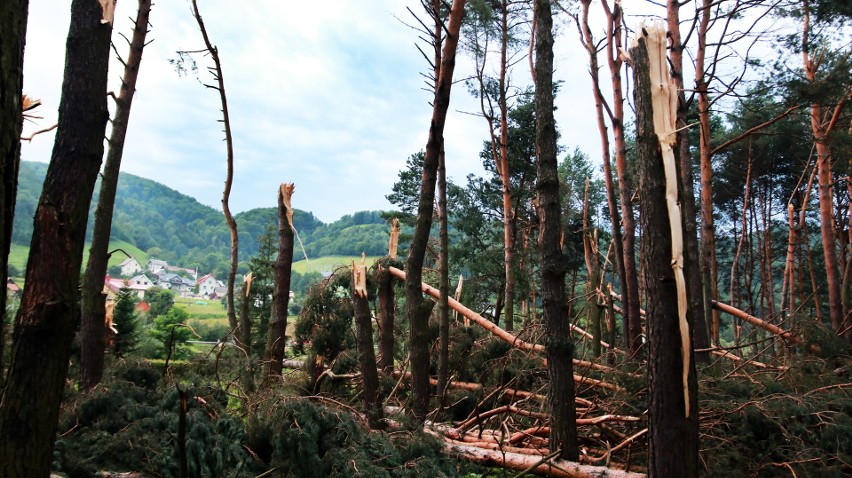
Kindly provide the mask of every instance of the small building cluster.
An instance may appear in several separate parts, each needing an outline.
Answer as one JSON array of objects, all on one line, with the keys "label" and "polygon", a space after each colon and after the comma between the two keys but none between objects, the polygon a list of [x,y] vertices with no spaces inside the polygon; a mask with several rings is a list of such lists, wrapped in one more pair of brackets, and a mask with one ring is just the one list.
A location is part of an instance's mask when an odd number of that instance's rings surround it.
[{"label": "small building cluster", "polygon": [[121,288],[126,287],[136,292],[139,299],[143,300],[146,291],[154,287],[174,291],[177,295],[185,297],[203,297],[207,299],[218,299],[226,295],[227,289],[224,283],[218,280],[211,274],[202,275],[199,279],[197,270],[169,265],[166,261],[151,258],[144,267],[134,258],[130,257],[118,265],[121,277],[115,277],[105,276],[105,292],[109,294],[116,294]]}]

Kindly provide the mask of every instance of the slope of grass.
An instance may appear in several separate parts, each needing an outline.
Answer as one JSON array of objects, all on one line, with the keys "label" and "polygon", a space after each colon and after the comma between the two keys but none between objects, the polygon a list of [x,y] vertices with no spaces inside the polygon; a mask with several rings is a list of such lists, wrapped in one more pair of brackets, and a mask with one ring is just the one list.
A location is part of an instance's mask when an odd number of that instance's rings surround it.
[{"label": "slope of grass", "polygon": [[[323,257],[312,258],[307,261],[303,259],[293,263],[292,268],[293,272],[297,272],[303,274],[310,272],[326,273],[333,272],[336,268],[349,265],[354,261],[360,264],[361,256],[321,256]],[[367,263],[368,267],[374,263],[380,256],[367,256]]]},{"label": "slope of grass", "polygon": [[[9,264],[18,269],[20,276],[24,275],[30,247],[12,243],[9,258]],[[136,259],[143,268],[144,268],[148,260],[148,255],[143,251],[131,244],[124,241],[111,241],[109,247],[109,251],[113,251],[117,249],[122,249]],[[128,257],[117,250],[110,258],[107,266],[117,266]],[[84,270],[88,259],[90,244],[86,244],[84,248],[82,267]]]}]

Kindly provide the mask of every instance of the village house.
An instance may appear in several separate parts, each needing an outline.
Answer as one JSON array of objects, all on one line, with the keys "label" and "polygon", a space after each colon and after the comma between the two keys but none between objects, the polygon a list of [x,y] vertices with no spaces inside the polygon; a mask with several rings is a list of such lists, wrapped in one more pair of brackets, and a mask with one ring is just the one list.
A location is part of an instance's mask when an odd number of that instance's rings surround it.
[{"label": "village house", "polygon": [[210,297],[209,296],[214,293],[215,289],[220,286],[220,282],[211,274],[207,274],[198,279],[197,286],[197,294]]},{"label": "village house", "polygon": [[143,270],[141,266],[137,260],[133,257],[129,257],[119,264],[120,272],[121,277],[130,277],[141,272]]},{"label": "village house", "polygon": [[165,270],[168,266],[167,262],[165,261],[154,259],[149,259],[146,266],[147,270],[155,274]]},{"label": "village house", "polygon": [[161,273],[157,275],[157,280],[156,284],[158,288],[172,290],[178,293],[183,293],[190,292],[195,286],[195,282],[190,279],[186,279],[172,273]]}]

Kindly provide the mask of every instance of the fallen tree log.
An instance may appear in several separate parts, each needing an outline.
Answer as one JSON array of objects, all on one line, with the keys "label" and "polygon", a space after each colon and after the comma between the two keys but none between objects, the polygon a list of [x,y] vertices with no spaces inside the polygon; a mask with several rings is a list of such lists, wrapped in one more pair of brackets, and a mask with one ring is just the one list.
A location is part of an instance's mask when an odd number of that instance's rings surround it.
[{"label": "fallen tree log", "polygon": [[713,300],[712,307],[717,310],[727,313],[768,331],[782,338],[789,343],[795,345],[801,345],[805,342],[791,332],[751,315],[746,312],[726,304]]},{"label": "fallen tree log", "polygon": [[[468,308],[453,298],[448,298],[449,305],[454,310],[458,312],[464,317],[476,323],[495,336],[503,340],[519,350],[544,354],[545,346],[524,341]],[[604,372],[621,373],[611,367],[579,359],[573,359],[574,365]],[[617,386],[601,381],[575,375],[575,380],[591,385],[614,390],[621,390]],[[421,283],[421,290],[437,300],[440,296],[439,290],[425,283]],[[395,277],[404,281],[406,276],[405,272],[395,267],[390,267],[389,272]]]},{"label": "fallen tree log", "polygon": [[647,478],[645,474],[636,473],[599,466],[585,465],[569,461],[554,459],[547,460],[545,455],[529,455],[498,450],[492,450],[484,449],[451,440],[445,440],[445,450],[454,456],[487,466],[495,466],[520,471],[527,470],[533,474],[558,478]]},{"label": "fallen tree log", "polygon": [[711,350],[711,354],[721,357],[726,358],[735,362],[746,362],[751,365],[761,368],[778,370],[779,372],[783,372],[789,370],[789,367],[783,366],[774,366],[770,365],[754,360],[743,358],[729,352],[725,350],[717,349]]}]

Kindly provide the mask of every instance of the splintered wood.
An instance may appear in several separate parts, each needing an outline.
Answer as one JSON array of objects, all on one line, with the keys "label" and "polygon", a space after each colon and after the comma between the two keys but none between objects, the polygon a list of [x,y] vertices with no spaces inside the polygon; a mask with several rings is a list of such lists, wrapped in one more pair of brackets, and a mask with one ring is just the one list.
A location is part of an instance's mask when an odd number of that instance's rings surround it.
[{"label": "splintered wood", "polygon": [[389,245],[388,257],[395,259],[397,258],[397,254],[399,234],[400,230],[399,221],[396,217],[392,220],[391,227]]},{"label": "splintered wood", "polygon": [[678,301],[678,321],[681,340],[682,366],[682,383],[686,418],[690,416],[688,381],[691,347],[689,329],[686,316],[687,312],[686,284],[683,270],[684,258],[683,234],[678,193],[676,159],[674,148],[676,141],[676,117],[678,92],[676,84],[670,74],[666,55],[667,37],[664,24],[656,22],[652,24],[640,26],[640,30],[645,37],[648,51],[654,126],[662,154],[666,184],[666,200],[672,240],[672,267],[674,271]]},{"label": "splintered wood", "polygon": [[362,258],[361,263],[356,265],[354,261],[352,262],[353,278],[354,290],[358,296],[366,299],[368,296],[366,281],[366,258],[365,253],[362,253]]}]

